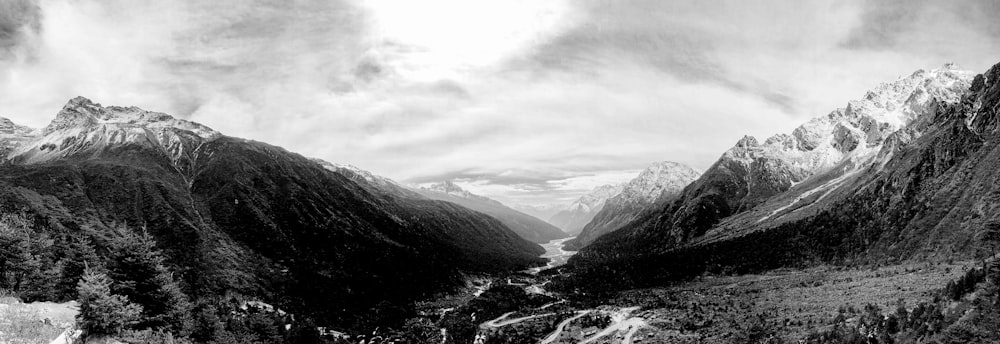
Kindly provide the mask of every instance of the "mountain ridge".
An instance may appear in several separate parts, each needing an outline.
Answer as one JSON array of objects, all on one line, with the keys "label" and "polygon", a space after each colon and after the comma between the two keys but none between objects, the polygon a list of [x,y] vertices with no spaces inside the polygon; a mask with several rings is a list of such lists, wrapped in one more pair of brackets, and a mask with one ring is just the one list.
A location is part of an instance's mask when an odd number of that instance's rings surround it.
[{"label": "mountain ridge", "polygon": [[416,299],[464,285],[464,276],[524,269],[541,263],[542,247],[522,239],[496,219],[451,203],[406,197],[380,192],[369,181],[333,171],[312,159],[264,143],[226,136],[199,124],[132,107],[104,107],[83,98],[73,98],[46,129],[33,131],[25,141],[1,140],[14,146],[0,166],[0,207],[20,211],[42,219],[58,236],[99,243],[119,224],[140,224],[154,237],[192,296],[211,297],[232,293],[252,296],[290,311],[347,328],[372,321],[367,314],[382,301],[399,306],[402,312]]},{"label": "mountain ridge", "polygon": [[578,235],[583,229],[603,207],[607,200],[621,192],[625,184],[610,184],[596,187],[588,193],[580,197],[570,204],[565,209],[558,212],[549,219],[549,222],[555,225],[571,235]]},{"label": "mountain ridge", "polygon": [[[644,218],[597,240],[571,259],[570,265],[591,278],[623,279],[632,285],[683,278],[706,272],[745,273],[783,267],[797,267],[823,263],[892,262],[914,258],[948,258],[977,256],[984,243],[977,237],[987,224],[998,220],[987,215],[1000,203],[990,195],[996,193],[992,167],[999,163],[994,141],[1000,91],[994,76],[1000,74],[1000,63],[983,74],[970,78],[970,73],[954,71],[953,65],[943,70],[915,72],[904,84],[914,86],[895,93],[903,103],[874,115],[904,114],[901,127],[880,124],[867,127],[879,140],[856,136],[859,143],[835,164],[802,179],[750,207],[719,217],[704,217],[700,227],[654,226],[669,218],[669,213]],[[851,101],[845,113],[856,112],[885,98],[868,91],[862,101]],[[833,144],[847,142],[837,129],[829,136],[828,147],[837,149],[854,145]],[[737,154],[757,148],[752,140],[742,140],[732,151]],[[616,272],[598,266],[615,266],[632,265],[636,268]],[[882,84],[878,89],[900,91],[891,84]],[[727,166],[725,156],[712,169]],[[697,189],[700,181],[685,189],[685,194]],[[643,252],[629,257],[614,252]],[[680,200],[674,202],[671,209],[678,209]],[[912,77],[925,79],[912,83]]]},{"label": "mountain ridge", "polygon": [[565,248],[571,250],[578,250],[587,245],[597,238],[613,231],[638,218],[652,206],[665,202],[679,194],[681,190],[696,179],[702,173],[692,168],[679,163],[668,161],[652,163],[634,178],[625,184],[620,192],[607,200],[591,221],[587,223],[577,237],[567,242]]},{"label": "mountain ridge", "polygon": [[496,218],[524,239],[537,243],[546,243],[550,241],[568,237],[568,234],[551,224],[542,220],[509,207],[498,201],[482,196],[474,194],[462,188],[450,181],[444,181],[424,187],[413,188],[412,190],[428,198],[451,202],[458,204],[473,210],[478,211]]},{"label": "mountain ridge", "polygon": [[846,107],[836,109],[827,115],[812,119],[792,131],[794,135],[776,134],[762,143],[752,136],[745,136],[726,152],[697,180],[684,190],[679,198],[658,211],[660,215],[647,217],[644,223],[628,224],[639,232],[671,232],[669,241],[660,244],[667,247],[681,244],[704,234],[724,218],[749,210],[811,177],[839,166],[851,172],[866,164],[878,153],[884,140],[900,129],[933,111],[932,105],[938,98],[956,101],[972,79],[972,73],[958,70],[953,64],[943,68],[929,71],[919,70],[894,82],[881,84],[858,100],[849,101]]}]

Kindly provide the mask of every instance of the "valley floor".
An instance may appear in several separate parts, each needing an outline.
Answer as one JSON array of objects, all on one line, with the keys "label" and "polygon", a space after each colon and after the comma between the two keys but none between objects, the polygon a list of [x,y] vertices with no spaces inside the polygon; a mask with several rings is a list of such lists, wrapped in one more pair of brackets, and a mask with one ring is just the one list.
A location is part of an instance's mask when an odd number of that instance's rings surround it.
[{"label": "valley floor", "polygon": [[[568,300],[544,290],[547,277],[527,274],[492,281],[491,287],[521,287],[528,297],[549,295],[546,301],[524,302],[515,309],[497,309],[486,319],[480,307],[480,314],[465,314],[465,320],[476,323],[475,336],[467,339],[453,333],[434,341],[448,343],[672,343],[742,343],[765,337],[778,337],[794,344],[811,333],[828,329],[841,318],[849,324],[862,315],[866,305],[877,305],[885,315],[895,310],[900,303],[911,309],[919,303],[932,301],[942,288],[974,266],[976,262],[937,263],[915,263],[874,268],[817,267],[804,270],[781,270],[755,275],[729,276],[705,276],[697,280],[671,286],[625,291],[601,300]],[[454,319],[462,319],[462,305],[451,304],[445,312],[453,321],[445,321],[445,316],[434,319],[439,326],[454,326]],[[476,304],[476,297],[465,296],[462,302]]]},{"label": "valley floor", "polygon": [[804,270],[785,270],[756,275],[710,277],[669,287],[625,291],[616,296],[612,303],[641,305],[644,309],[635,315],[646,320],[648,325],[639,330],[634,337],[655,343],[684,342],[719,342],[736,341],[754,331],[762,331],[795,343],[811,332],[830,327],[841,311],[848,320],[861,314],[866,305],[877,305],[885,314],[894,311],[900,301],[910,309],[922,302],[929,302],[950,281],[958,279],[975,262],[961,262],[950,264],[910,264],[864,269],[821,267]]}]

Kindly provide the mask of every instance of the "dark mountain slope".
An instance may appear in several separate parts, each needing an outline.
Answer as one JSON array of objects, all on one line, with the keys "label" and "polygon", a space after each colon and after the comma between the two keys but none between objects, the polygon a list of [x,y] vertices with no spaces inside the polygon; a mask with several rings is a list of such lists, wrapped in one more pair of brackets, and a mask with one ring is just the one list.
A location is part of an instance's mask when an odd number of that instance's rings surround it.
[{"label": "dark mountain slope", "polygon": [[[60,235],[86,237],[100,241],[117,224],[146,227],[182,274],[191,294],[200,298],[232,292],[262,299],[294,312],[313,314],[327,322],[348,325],[364,319],[367,310],[381,301],[405,307],[414,299],[458,285],[463,274],[513,270],[540,263],[541,247],[521,239],[494,218],[444,202],[404,199],[370,192],[359,184],[304,157],[273,146],[214,134],[204,136],[175,125],[163,125],[164,118],[153,116],[154,122],[133,121],[135,113],[117,108],[106,108],[78,99],[68,104],[48,133],[17,148],[12,159],[0,166],[0,205],[38,215]],[[85,118],[81,121],[59,121],[67,117]]]},{"label": "dark mountain slope", "polygon": [[497,219],[524,239],[537,243],[546,243],[552,240],[568,237],[566,233],[549,223],[513,209],[493,199],[469,193],[469,192],[448,181],[427,187],[414,190],[427,198],[455,203],[462,206],[491,216]]},{"label": "dark mountain slope", "polygon": [[409,188],[389,179],[350,165],[339,165],[320,160],[314,160],[329,170],[334,171],[358,183],[370,192],[415,201],[439,200],[453,203],[469,209],[483,213],[498,220],[522,238],[537,243],[546,243],[552,240],[567,237],[568,235],[552,225],[532,216],[508,207],[497,201],[489,198],[473,194],[461,188],[449,181],[433,185],[428,188]]},{"label": "dark mountain slope", "polygon": [[[1000,64],[974,80],[970,90],[956,103],[932,102],[927,109],[930,114],[888,137],[873,161],[839,165],[765,202],[756,209],[732,216],[684,244],[672,246],[663,243],[680,243],[672,231],[650,231],[636,226],[605,236],[575,257],[572,263],[589,278],[628,284],[642,284],[687,277],[707,271],[724,272],[747,272],[781,267],[828,263],[882,262],[909,259],[967,257],[976,255],[984,245],[982,231],[986,224],[1000,221],[995,215],[1000,206],[1000,179],[995,172],[1000,163],[1000,152],[997,116],[1000,87],[996,82],[1000,72]],[[624,255],[615,252],[645,252],[638,255]]]}]

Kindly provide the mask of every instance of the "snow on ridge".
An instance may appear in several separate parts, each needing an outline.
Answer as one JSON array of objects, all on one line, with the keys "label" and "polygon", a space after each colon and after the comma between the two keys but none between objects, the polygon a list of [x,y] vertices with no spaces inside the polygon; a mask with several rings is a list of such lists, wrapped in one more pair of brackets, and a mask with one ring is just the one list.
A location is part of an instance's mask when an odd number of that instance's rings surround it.
[{"label": "snow on ridge", "polygon": [[582,212],[586,213],[599,211],[603,207],[607,200],[619,194],[624,188],[626,184],[610,184],[596,187],[590,192],[582,196],[576,200],[566,209],[571,212]]},{"label": "snow on ridge", "polygon": [[101,126],[124,128],[133,127],[148,129],[157,129],[161,130],[178,129],[191,132],[203,139],[212,139],[222,135],[216,131],[208,127],[195,122],[175,118],[164,113],[148,111],[134,106],[128,107],[112,106],[104,107],[84,97],[77,97],[70,100],[56,116],[50,124],[42,129],[42,135],[48,135],[58,131],[71,130],[75,128]]},{"label": "snow on ridge", "polygon": [[918,122],[926,121],[934,114],[936,101],[956,102],[970,86],[974,73],[958,69],[954,64],[948,64],[939,69],[916,71],[910,75],[888,83],[882,83],[866,93],[863,98],[849,101],[846,107],[837,109],[825,116],[813,118],[795,129],[791,135],[783,134],[774,135],[763,144],[744,149],[735,146],[727,155],[734,156],[744,155],[751,163],[754,157],[760,157],[779,160],[802,172],[801,180],[791,180],[794,186],[813,176],[837,166],[852,166],[851,170],[828,182],[823,183],[811,190],[802,190],[802,194],[757,221],[758,223],[771,218],[780,217],[779,213],[820,191],[826,191],[813,204],[824,198],[844,183],[848,177],[855,175],[867,167],[887,160],[882,148],[888,142],[905,138],[895,138],[902,134],[907,137],[919,134]]},{"label": "snow on ridge", "polygon": [[611,198],[618,202],[653,203],[667,190],[679,191],[696,179],[701,175],[701,171],[679,163],[668,161],[663,161],[652,164],[641,172],[633,179],[624,185],[621,192]]},{"label": "snow on ridge", "polygon": [[791,134],[775,134],[759,144],[752,136],[746,136],[723,156],[748,164],[761,157],[780,160],[808,175],[830,168],[853,155],[849,154],[860,148],[867,150],[879,148],[889,135],[907,126],[932,111],[934,100],[950,102],[957,101],[965,90],[970,86],[974,73],[960,70],[951,63],[939,69],[929,70],[919,70],[910,75],[892,82],[879,84],[859,99],[849,101],[846,107],[836,109],[825,116],[812,118],[793,130]]},{"label": "snow on ridge", "polygon": [[17,141],[9,139],[3,141],[3,145],[9,148],[3,152],[8,160],[16,158],[22,163],[37,163],[66,157],[85,152],[96,152],[106,146],[133,143],[158,147],[168,154],[175,163],[201,143],[220,137],[220,133],[198,123],[177,119],[162,113],[146,111],[136,107],[104,107],[83,97],[77,97],[70,100],[49,124],[45,127],[20,136]]}]

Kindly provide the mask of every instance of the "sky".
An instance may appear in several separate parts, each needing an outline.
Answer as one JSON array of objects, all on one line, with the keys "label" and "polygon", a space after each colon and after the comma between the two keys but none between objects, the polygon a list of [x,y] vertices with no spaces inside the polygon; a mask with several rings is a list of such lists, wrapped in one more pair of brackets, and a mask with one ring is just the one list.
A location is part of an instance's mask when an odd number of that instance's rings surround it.
[{"label": "sky", "polygon": [[474,192],[511,204],[537,205],[567,203],[596,186],[627,181],[653,161],[676,161],[704,170],[745,134],[765,138],[841,107],[877,84],[950,62],[980,73],[1000,60],[1000,0],[773,1],[551,0],[0,0],[0,115],[32,127],[44,127],[70,98],[81,95],[105,105],[137,106],[205,124],[228,135],[263,141],[309,156],[352,165],[413,185],[450,179]]}]

